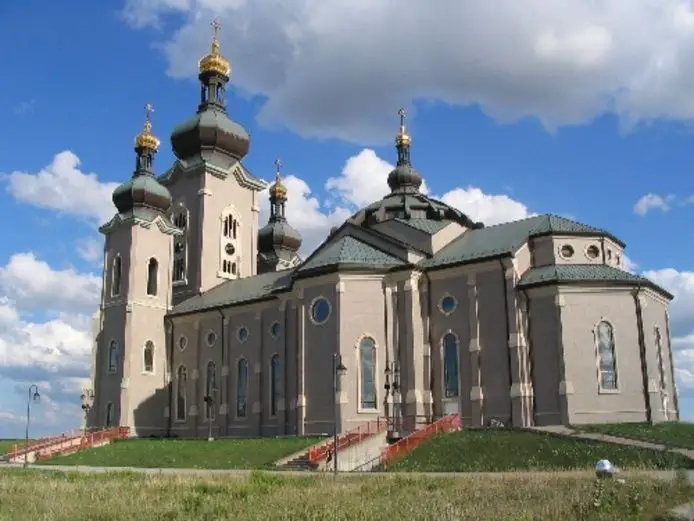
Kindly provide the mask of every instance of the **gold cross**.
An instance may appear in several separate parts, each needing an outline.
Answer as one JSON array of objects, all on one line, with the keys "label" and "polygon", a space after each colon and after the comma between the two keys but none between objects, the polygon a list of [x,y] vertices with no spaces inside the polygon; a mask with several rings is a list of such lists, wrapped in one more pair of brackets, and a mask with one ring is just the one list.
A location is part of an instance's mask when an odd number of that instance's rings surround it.
[{"label": "gold cross", "polygon": [[214,33],[214,38],[217,39],[218,37],[219,30],[221,29],[221,23],[218,19],[214,19],[211,23]]},{"label": "gold cross", "polygon": [[149,103],[148,102],[145,106],[146,117],[146,121],[151,121],[151,115],[154,111],[154,110],[153,106]]}]

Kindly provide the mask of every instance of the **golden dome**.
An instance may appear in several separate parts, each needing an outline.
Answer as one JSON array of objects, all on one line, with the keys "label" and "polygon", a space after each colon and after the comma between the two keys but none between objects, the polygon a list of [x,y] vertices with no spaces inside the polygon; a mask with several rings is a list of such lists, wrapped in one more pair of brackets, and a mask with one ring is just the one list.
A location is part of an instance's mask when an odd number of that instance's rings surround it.
[{"label": "golden dome", "polygon": [[151,104],[147,104],[145,108],[146,114],[146,118],[143,129],[135,138],[135,143],[138,148],[142,148],[149,149],[154,151],[158,150],[161,141],[152,133],[151,114],[154,110]]},{"label": "golden dome", "polygon": [[400,108],[398,114],[400,117],[400,129],[398,134],[395,140],[396,145],[401,146],[409,146],[412,141],[411,137],[407,134],[405,124],[405,118],[407,114],[405,108]]},{"label": "golden dome", "polygon": [[221,25],[217,20],[211,22],[214,29],[214,34],[211,46],[211,52],[199,60],[199,70],[200,74],[214,72],[221,74],[228,77],[231,72],[231,65],[229,61],[220,54],[220,44],[217,35]]},{"label": "golden dome", "polygon": [[270,188],[270,196],[277,198],[282,198],[286,199],[288,192],[287,188],[282,182],[281,176],[280,169],[282,163],[280,159],[278,159],[274,162],[277,168],[275,182]]}]

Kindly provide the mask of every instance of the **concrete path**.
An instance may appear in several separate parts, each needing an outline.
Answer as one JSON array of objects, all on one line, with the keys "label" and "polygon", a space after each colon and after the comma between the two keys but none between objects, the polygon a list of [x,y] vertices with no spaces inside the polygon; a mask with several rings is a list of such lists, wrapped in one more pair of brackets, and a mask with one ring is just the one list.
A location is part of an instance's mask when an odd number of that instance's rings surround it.
[{"label": "concrete path", "polygon": [[547,427],[532,427],[529,429],[544,432],[548,432],[575,438],[588,439],[623,445],[645,448],[681,454],[694,460],[694,450],[690,449],[670,447],[660,444],[633,439],[597,433],[582,432],[574,430],[564,426],[549,426]]},{"label": "concrete path", "polygon": [[[49,471],[91,473],[111,473],[128,472],[155,475],[224,476],[247,477],[258,471],[241,469],[142,468],[130,467],[102,467],[59,465],[29,465],[28,469],[36,471]],[[487,478],[520,478],[535,477],[558,478],[580,478],[595,477],[594,472],[589,470],[573,470],[571,471],[526,471],[504,472],[359,472],[347,472],[337,474],[341,478],[348,478],[352,476],[374,477],[417,476],[452,478],[476,477]],[[672,480],[677,476],[677,471],[626,471],[620,471],[617,477],[625,478],[645,477],[653,479]],[[282,470],[263,470],[259,472],[282,476],[318,477],[333,478],[334,474],[326,472],[315,472]],[[0,469],[23,469],[22,464],[0,464]],[[689,482],[694,486],[694,470],[685,471]]]}]

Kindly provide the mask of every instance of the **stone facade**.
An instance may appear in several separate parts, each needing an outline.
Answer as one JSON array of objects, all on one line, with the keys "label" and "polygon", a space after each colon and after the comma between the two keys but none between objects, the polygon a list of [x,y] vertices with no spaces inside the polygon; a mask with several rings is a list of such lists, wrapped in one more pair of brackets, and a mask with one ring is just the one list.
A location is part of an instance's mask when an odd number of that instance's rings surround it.
[{"label": "stone facade", "polygon": [[[279,174],[269,191],[274,215],[261,232],[258,201],[268,184],[250,174],[241,161],[248,149],[247,133],[229,119],[221,99],[225,69],[200,69],[203,92],[211,92],[193,120],[175,130],[171,140],[178,160],[164,175],[138,182],[146,196],[135,194],[101,230],[105,235],[103,293],[93,359],[93,404],[88,422],[92,426],[125,425],[136,435],[207,436],[211,425],[216,436],[262,436],[331,433],[335,421],[340,432],[381,416],[389,416],[400,436],[441,415],[460,412],[464,425],[484,425],[494,420],[517,426],[679,419],[667,308],[672,296],[648,280],[627,272],[624,265],[624,244],[607,231],[548,214],[488,227],[419,192],[421,178],[408,159],[411,142],[403,124],[396,140],[399,163],[388,178],[390,193],[352,216],[304,260],[296,253],[302,240],[283,215],[289,196]],[[144,140],[137,158],[157,151]],[[333,383],[336,365],[343,368],[336,390]]]}]

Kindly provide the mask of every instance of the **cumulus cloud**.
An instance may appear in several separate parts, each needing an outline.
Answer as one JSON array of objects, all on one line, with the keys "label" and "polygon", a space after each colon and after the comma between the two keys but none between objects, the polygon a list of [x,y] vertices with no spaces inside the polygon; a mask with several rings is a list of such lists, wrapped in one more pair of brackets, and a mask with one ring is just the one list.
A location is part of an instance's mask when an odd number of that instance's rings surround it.
[{"label": "cumulus cloud", "polygon": [[671,204],[675,197],[674,195],[668,195],[664,196],[652,193],[648,193],[640,198],[635,205],[633,210],[637,215],[644,216],[651,210],[657,209],[663,212],[666,212],[670,210]]},{"label": "cumulus cloud", "polygon": [[336,137],[363,143],[390,139],[395,111],[400,105],[423,99],[458,105],[476,104],[499,121],[513,121],[527,116],[536,117],[548,128],[587,122],[604,112],[618,115],[625,127],[659,118],[688,119],[694,116],[694,99],[690,94],[694,73],[694,15],[691,2],[682,0],[607,0],[599,2],[580,0],[528,0],[524,2],[455,0],[414,1],[405,8],[393,0],[126,0],[124,12],[128,21],[136,27],[158,24],[168,14],[178,29],[163,43],[171,76],[194,77],[198,58],[209,49],[209,20],[217,15],[223,23],[222,44],[234,67],[234,84],[265,99],[258,118],[267,125],[284,125],[307,136]]},{"label": "cumulus cloud", "polygon": [[67,150],[57,154],[49,165],[34,174],[26,172],[17,171],[7,174],[0,174],[7,181],[7,189],[17,200],[36,206],[87,219],[98,224],[106,221],[112,217],[115,211],[111,199],[113,190],[117,187],[117,183],[101,183],[95,173],[86,173],[80,170],[80,159],[72,152]]},{"label": "cumulus cloud", "polygon": [[77,241],[76,246],[76,252],[83,260],[91,264],[100,265],[102,262],[104,254],[104,244],[103,239],[99,239],[94,237],[86,237]]}]

